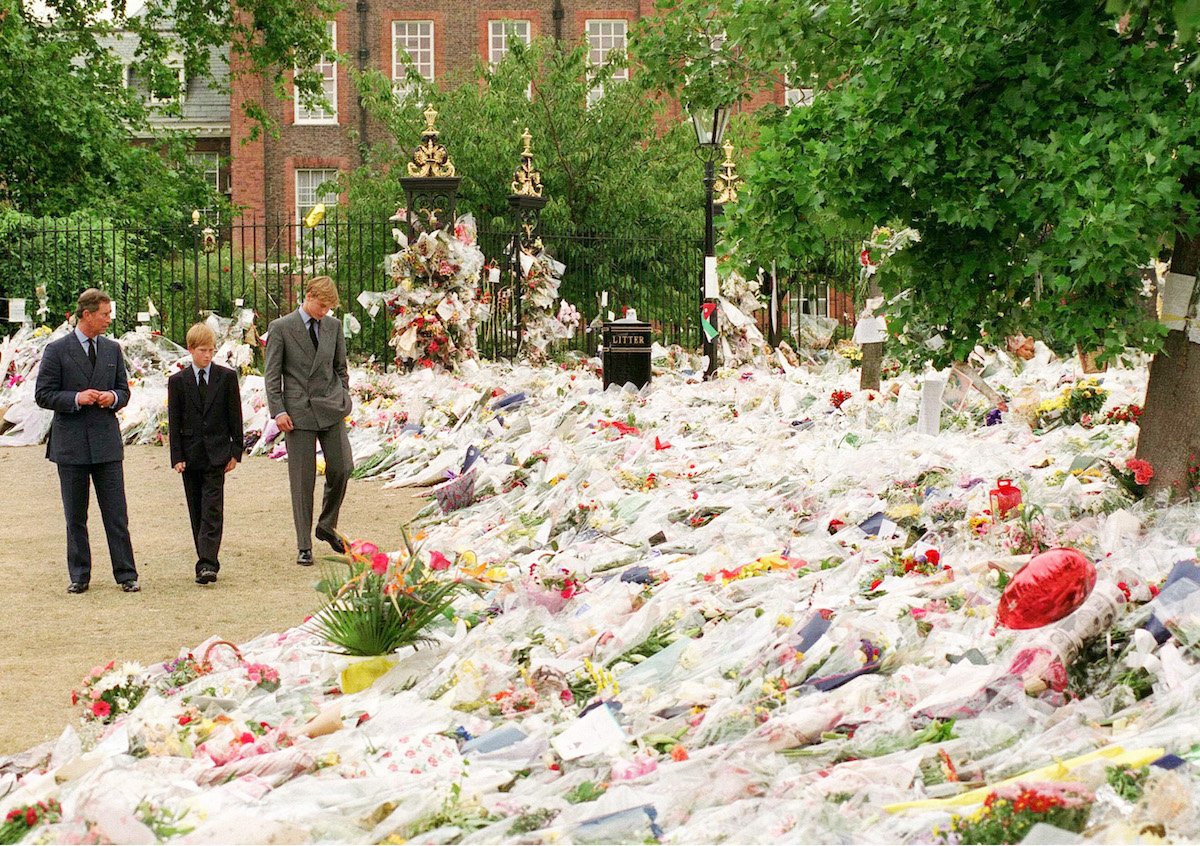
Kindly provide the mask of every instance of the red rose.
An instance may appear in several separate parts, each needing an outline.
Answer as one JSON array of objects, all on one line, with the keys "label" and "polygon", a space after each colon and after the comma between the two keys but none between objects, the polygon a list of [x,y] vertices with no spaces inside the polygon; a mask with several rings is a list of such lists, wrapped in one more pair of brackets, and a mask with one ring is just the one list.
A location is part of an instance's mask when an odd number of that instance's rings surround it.
[{"label": "red rose", "polygon": [[33,807],[29,807],[25,813],[25,824],[31,828],[37,824],[38,820],[37,812]]},{"label": "red rose", "polygon": [[924,554],[927,562],[934,565],[940,564],[940,553],[935,549],[928,549]]}]

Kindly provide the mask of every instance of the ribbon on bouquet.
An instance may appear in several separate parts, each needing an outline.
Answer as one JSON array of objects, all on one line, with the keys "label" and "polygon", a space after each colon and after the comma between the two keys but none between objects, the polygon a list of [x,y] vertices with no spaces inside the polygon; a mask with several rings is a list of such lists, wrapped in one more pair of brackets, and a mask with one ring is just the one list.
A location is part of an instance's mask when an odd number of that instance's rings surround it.
[{"label": "ribbon on bouquet", "polygon": [[711,342],[717,337],[718,331],[712,322],[712,319],[717,307],[715,302],[704,302],[702,306],[701,323],[706,341]]}]

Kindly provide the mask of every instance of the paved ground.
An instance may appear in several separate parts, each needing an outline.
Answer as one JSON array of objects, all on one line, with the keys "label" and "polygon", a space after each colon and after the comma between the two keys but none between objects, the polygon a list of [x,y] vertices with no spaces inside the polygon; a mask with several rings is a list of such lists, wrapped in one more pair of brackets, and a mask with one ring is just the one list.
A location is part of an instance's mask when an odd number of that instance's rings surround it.
[{"label": "paved ground", "polygon": [[[126,448],[126,483],[132,536],[143,592],[124,595],[113,581],[101,519],[93,499],[89,524],[94,562],[91,589],[81,597],[66,594],[65,529],[56,471],[40,447],[0,449],[0,608],[5,612],[0,618],[0,754],[11,754],[56,736],[77,714],[69,703],[70,692],[91,667],[112,659],[147,663],[174,658],[182,646],[190,648],[215,634],[235,642],[296,625],[318,607],[319,595],[312,589],[321,569],[296,566],[285,463],[259,458],[247,459],[226,481],[226,516],[221,575],[217,584],[203,587],[194,584],[194,553],[181,481],[169,468],[166,448],[145,446]],[[351,537],[369,538],[387,549],[401,546],[400,529],[426,502],[404,490],[384,490],[378,482],[352,480],[341,517],[341,529]]]}]

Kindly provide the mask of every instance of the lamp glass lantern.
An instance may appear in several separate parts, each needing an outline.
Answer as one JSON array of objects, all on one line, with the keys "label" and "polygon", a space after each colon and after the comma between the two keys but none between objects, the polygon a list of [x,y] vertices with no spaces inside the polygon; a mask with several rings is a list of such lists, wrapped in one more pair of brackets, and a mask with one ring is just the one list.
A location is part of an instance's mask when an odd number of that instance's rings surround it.
[{"label": "lamp glass lantern", "polygon": [[696,135],[698,145],[702,148],[713,152],[720,147],[729,118],[730,110],[728,106],[723,105],[708,109],[691,111],[691,117]]}]

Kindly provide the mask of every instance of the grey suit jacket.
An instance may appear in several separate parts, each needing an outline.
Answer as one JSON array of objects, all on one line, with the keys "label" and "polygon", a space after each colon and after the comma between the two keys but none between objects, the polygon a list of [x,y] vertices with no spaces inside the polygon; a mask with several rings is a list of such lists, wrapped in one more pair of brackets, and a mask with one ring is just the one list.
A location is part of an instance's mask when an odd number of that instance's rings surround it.
[{"label": "grey suit jacket", "polygon": [[[62,464],[93,464],[123,460],[123,444],[116,411],[128,404],[130,395],[122,351],[117,342],[102,335],[96,338],[97,363],[94,369],[73,332],[45,346],[35,386],[35,401],[41,407],[54,411],[46,452],[47,459]],[[115,392],[118,401],[109,408],[93,405],[76,408],[76,394],[88,388]]]},{"label": "grey suit jacket", "polygon": [[284,412],[288,413],[297,429],[320,430],[332,427],[349,413],[352,407],[344,336],[340,321],[328,315],[320,321],[318,331],[319,345],[315,352],[301,313],[298,309],[271,322],[268,329],[264,378],[269,411],[273,418]]}]

